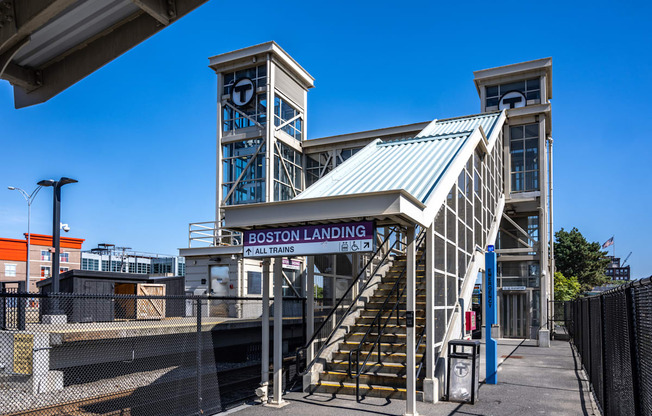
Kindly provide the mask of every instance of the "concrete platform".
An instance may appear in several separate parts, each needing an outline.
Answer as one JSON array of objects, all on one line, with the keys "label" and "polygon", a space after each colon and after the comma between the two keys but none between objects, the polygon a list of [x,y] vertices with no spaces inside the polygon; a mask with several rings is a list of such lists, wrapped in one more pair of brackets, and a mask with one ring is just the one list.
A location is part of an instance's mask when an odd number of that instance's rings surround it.
[{"label": "concrete platform", "polygon": [[[28,324],[26,329],[31,332],[46,333],[50,334],[51,345],[58,345],[69,342],[86,341],[105,339],[115,339],[145,336],[153,336],[197,332],[197,317],[179,317],[171,318],[131,321],[119,321],[87,323],[44,324],[38,323]],[[227,331],[235,329],[260,328],[262,319],[202,317],[201,332],[220,331]],[[301,324],[301,318],[290,317],[283,318],[284,324]],[[270,319],[270,326],[274,320]]]},{"label": "concrete platform", "polygon": [[[499,341],[498,351],[500,360],[498,380],[499,384],[495,385],[480,384],[479,399],[475,405],[444,402],[433,404],[417,402],[417,411],[421,415],[598,415],[599,413],[590,393],[587,378],[581,368],[579,358],[573,351],[569,343],[565,341],[552,341],[551,348],[538,348],[535,341],[508,340],[504,339]],[[405,401],[368,398],[357,404],[353,396],[339,396],[299,393],[289,393],[283,398],[291,404],[281,409],[273,409],[259,405],[246,405],[228,412],[237,416],[280,415],[309,415],[313,416],[354,415],[402,415],[405,410]],[[481,370],[481,382],[485,381],[484,368]]]}]

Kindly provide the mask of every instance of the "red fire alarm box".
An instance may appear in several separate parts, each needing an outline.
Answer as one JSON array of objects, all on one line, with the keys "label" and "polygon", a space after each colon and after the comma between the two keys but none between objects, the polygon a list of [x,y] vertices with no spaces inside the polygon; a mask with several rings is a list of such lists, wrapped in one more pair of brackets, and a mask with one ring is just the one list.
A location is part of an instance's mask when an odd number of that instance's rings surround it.
[{"label": "red fire alarm box", "polygon": [[476,329],[476,312],[474,311],[467,311],[465,314],[465,331],[472,331]]}]

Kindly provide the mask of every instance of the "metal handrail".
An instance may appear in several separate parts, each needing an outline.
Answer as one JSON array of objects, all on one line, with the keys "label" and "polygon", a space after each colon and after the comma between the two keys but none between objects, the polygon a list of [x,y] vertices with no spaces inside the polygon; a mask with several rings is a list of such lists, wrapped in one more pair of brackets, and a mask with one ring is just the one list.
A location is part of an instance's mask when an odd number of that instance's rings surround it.
[{"label": "metal handrail", "polygon": [[191,248],[193,242],[205,244],[209,246],[235,246],[242,245],[242,233],[225,228],[220,228],[219,222],[211,221],[206,222],[190,223],[188,229],[188,247]]},{"label": "metal handrail", "polygon": [[310,370],[330,341],[339,327],[359,300],[374,276],[386,261],[395,245],[401,241],[397,238],[387,250],[373,272],[358,293],[334,327],[319,350],[315,353],[310,363],[306,364],[305,368],[300,368],[301,358],[301,353],[306,351],[315,340],[320,332],[335,313],[339,307],[369,267],[378,256],[380,252],[393,234],[397,232],[397,228],[391,228],[391,232],[387,235],[380,245],[376,252],[372,255],[337,303],[323,321],[304,346],[298,348],[296,354],[296,373],[300,376],[307,374]]},{"label": "metal handrail", "polygon": [[[369,328],[361,340],[357,348],[349,350],[348,371],[348,376],[356,380],[356,400],[359,401],[359,379],[365,368],[373,351],[377,348],[378,364],[381,364],[381,339],[385,329],[393,315],[395,309],[396,313],[397,326],[399,323],[400,315],[398,307],[402,296],[406,292],[407,284],[402,290],[399,295],[398,288],[402,278],[407,270],[407,264],[406,264],[376,315],[370,325]],[[378,321],[378,333],[360,368],[360,352],[363,345],[374,327],[375,322]],[[381,317],[390,298],[396,290],[397,298],[384,323],[381,329]],[[416,243],[417,247],[422,245],[427,230],[423,229],[418,236]],[[352,369],[352,360],[354,351],[356,355],[356,371],[354,376]],[[425,249],[417,260],[415,265],[421,262],[425,253]],[[417,351],[423,336],[423,332],[417,344]],[[424,332],[426,327],[424,325]]]}]

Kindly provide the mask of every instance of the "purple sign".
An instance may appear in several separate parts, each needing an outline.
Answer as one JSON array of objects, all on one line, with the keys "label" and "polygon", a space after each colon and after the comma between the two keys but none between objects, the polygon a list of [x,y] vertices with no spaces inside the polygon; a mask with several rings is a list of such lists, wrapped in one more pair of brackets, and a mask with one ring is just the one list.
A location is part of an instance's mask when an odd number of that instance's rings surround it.
[{"label": "purple sign", "polygon": [[374,251],[374,225],[372,221],[318,225],[245,231],[244,236],[244,257],[275,257],[317,254],[338,253],[370,252]]}]

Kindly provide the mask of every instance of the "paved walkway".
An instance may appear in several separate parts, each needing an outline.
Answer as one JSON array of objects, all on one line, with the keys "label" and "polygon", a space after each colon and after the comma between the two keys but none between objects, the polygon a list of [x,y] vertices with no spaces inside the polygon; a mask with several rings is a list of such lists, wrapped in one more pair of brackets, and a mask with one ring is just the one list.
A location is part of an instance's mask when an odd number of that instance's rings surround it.
[{"label": "paved walkway", "polygon": [[[498,351],[500,362],[497,385],[480,384],[479,399],[475,405],[444,402],[433,404],[417,402],[417,410],[420,415],[599,415],[589,390],[586,376],[582,370],[579,360],[567,341],[553,341],[550,349],[538,348],[535,341],[500,340]],[[341,395],[334,397],[327,395],[299,393],[290,393],[283,397],[290,404],[280,409],[253,405],[243,406],[228,412],[236,416],[281,415],[339,416],[350,415],[402,415],[405,410],[405,401],[368,398],[357,404],[354,397]],[[481,382],[484,381],[484,367],[481,372]],[[481,366],[484,361],[484,350]]]}]

